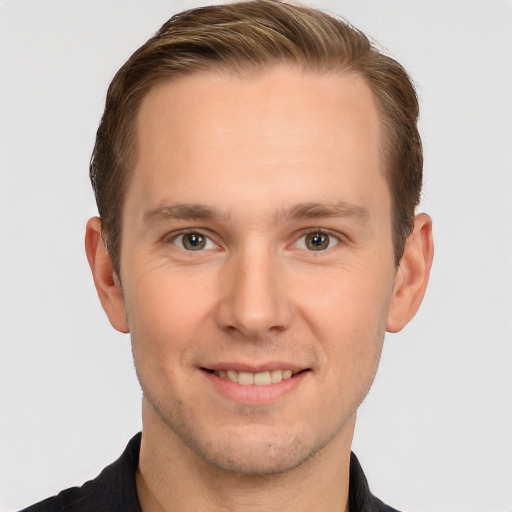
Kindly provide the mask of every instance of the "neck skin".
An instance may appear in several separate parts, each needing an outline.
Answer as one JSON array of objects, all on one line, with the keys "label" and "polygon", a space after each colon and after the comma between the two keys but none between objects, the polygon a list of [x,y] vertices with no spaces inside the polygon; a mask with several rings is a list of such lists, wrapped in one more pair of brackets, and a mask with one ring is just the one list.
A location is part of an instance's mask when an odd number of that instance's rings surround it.
[{"label": "neck skin", "polygon": [[205,512],[229,511],[302,512],[321,509],[325,512],[349,512],[348,503],[350,448],[355,422],[355,414],[351,421],[350,440],[339,436],[300,466],[284,474],[261,477],[233,474],[212,466],[201,459],[191,450],[159,419],[145,399],[143,405],[143,430],[139,463],[136,475],[136,483],[139,500],[143,512],[188,512],[192,510],[201,510]]}]

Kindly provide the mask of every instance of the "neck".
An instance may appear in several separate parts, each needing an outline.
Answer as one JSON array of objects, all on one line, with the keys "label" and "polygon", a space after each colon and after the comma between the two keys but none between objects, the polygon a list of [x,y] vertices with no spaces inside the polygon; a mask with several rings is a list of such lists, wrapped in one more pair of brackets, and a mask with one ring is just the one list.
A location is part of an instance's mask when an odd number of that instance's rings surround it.
[{"label": "neck", "polygon": [[[201,510],[205,512],[230,511],[303,512],[320,509],[326,512],[348,512],[348,492],[351,438],[353,431],[353,423],[348,441],[344,436],[337,437],[299,466],[284,473],[266,476],[239,474],[225,471],[203,460],[187,446],[164,423],[152,420],[144,422],[139,463],[136,478],[137,491],[143,512],[187,512],[191,510]],[[143,419],[148,416],[147,405]]]}]

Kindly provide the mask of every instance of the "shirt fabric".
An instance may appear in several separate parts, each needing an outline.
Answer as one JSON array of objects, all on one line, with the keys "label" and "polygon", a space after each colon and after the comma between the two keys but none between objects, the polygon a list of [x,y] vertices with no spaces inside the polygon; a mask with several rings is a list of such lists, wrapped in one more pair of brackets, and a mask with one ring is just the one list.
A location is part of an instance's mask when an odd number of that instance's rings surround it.
[{"label": "shirt fabric", "polygon": [[[138,464],[141,438],[141,433],[137,433],[130,441],[119,459],[107,467],[94,479],[87,482],[80,487],[75,487],[64,490],[54,497],[50,498],[24,509],[19,512],[142,512],[137,495],[135,477]],[[351,453],[349,489],[349,512],[398,512],[375,497],[371,493],[365,476],[355,454]]]}]

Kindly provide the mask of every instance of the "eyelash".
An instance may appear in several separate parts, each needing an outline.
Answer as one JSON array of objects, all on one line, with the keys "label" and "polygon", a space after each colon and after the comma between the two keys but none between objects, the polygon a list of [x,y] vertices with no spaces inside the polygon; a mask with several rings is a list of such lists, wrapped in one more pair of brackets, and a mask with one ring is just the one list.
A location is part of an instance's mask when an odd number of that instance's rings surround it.
[{"label": "eyelash", "polygon": [[[201,252],[205,250],[210,250],[220,247],[212,239],[212,238],[199,229],[198,230],[190,229],[176,233],[165,239],[165,243],[170,243],[187,252]],[[301,231],[300,235],[292,245],[298,246],[300,241],[304,239],[303,246],[299,249],[311,252],[322,252],[331,249],[341,243],[342,243],[342,237],[338,234],[334,234],[326,229],[310,229]],[[317,249],[319,250],[309,249],[306,245],[306,237],[309,235],[325,235],[329,237],[329,245],[324,249]],[[190,249],[186,249],[183,245],[183,237],[188,235],[197,235],[206,239],[206,245],[212,245],[209,247],[206,246],[196,251]],[[181,243],[176,243],[180,240],[181,238]]]}]

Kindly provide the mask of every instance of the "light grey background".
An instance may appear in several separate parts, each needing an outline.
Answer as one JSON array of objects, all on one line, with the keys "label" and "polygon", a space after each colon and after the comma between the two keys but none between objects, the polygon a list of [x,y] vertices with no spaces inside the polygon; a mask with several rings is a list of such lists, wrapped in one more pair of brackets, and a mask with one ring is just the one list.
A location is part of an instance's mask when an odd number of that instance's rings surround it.
[{"label": "light grey background", "polygon": [[[506,0],[452,1],[326,1],[308,2],[341,14],[375,38],[409,69],[417,84],[422,108],[421,126],[425,148],[425,189],[422,207],[434,217],[436,254],[429,290],[419,314],[402,334],[388,336],[377,380],[359,415],[354,448],[363,464],[373,491],[390,504],[408,511],[512,511],[512,200],[512,3]],[[0,3],[0,229],[0,402],[0,509],[14,510],[95,476],[104,465],[118,456],[131,435],[140,429],[140,391],[134,374],[128,338],[111,329],[96,297],[83,249],[84,222],[96,211],[88,179],[88,163],[108,84],[121,63],[173,13],[204,2],[166,1],[77,1],[5,0]]]}]

